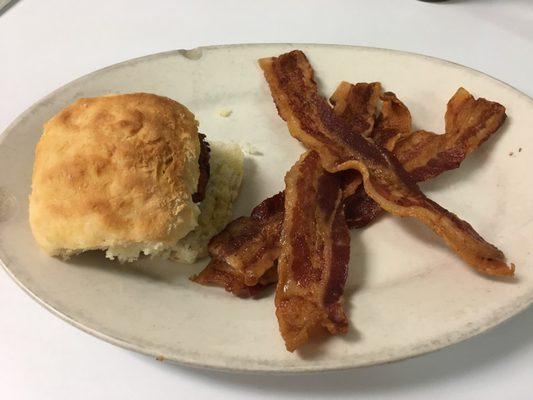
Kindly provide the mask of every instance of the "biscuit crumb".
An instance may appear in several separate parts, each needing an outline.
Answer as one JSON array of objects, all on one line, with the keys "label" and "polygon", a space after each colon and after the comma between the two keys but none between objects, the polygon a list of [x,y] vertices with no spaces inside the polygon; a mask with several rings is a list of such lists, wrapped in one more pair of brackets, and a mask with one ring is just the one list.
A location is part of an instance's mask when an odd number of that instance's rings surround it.
[{"label": "biscuit crumb", "polygon": [[230,116],[232,113],[234,111],[228,108],[223,108],[219,110],[219,114],[221,117],[226,118]]},{"label": "biscuit crumb", "polygon": [[251,144],[249,143],[245,143],[245,144],[241,146],[244,152],[249,155],[256,156],[261,156],[265,154],[259,150]]},{"label": "biscuit crumb", "polygon": [[521,152],[522,150],[521,146],[518,150],[518,152]]},{"label": "biscuit crumb", "polygon": [[158,362],[159,361],[162,362],[166,359],[162,356],[160,355],[155,358]]},{"label": "biscuit crumb", "polygon": [[515,154],[513,152],[509,152],[509,156],[511,157]]}]

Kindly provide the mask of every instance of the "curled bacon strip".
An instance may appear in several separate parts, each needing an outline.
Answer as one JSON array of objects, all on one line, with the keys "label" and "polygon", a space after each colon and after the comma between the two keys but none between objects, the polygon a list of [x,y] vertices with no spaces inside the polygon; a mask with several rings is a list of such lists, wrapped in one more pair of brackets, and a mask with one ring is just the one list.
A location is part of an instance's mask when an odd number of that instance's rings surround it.
[{"label": "curled bacon strip", "polygon": [[[457,168],[462,160],[493,134],[505,120],[505,108],[499,104],[482,99],[476,99],[461,87],[450,100],[445,117],[446,133],[442,135],[421,131],[411,134],[411,116],[406,106],[392,93],[388,92],[381,95],[382,107],[374,124],[373,118],[376,111],[376,98],[381,87],[379,83],[358,83],[354,85],[342,81],[330,99],[335,113],[349,124],[353,134],[368,135],[378,144],[392,151],[416,181],[428,179],[452,168]],[[279,232],[271,232],[276,225],[280,230],[283,210],[283,199],[277,202],[275,197],[266,200],[255,209],[263,209],[259,223],[256,214],[251,223],[258,226],[251,235],[249,218],[241,218],[233,222],[218,236],[213,239],[214,259],[196,279],[197,283],[221,285],[236,294],[245,297],[257,295],[266,286],[259,284],[248,286],[244,283],[243,271],[247,264],[251,282],[258,281],[267,263],[278,258],[279,245],[269,242],[272,247],[247,247],[246,242],[261,243],[257,238],[279,236]],[[350,228],[360,228],[366,226],[383,213],[383,209],[366,193],[361,183],[361,176],[356,170],[339,172],[344,187],[346,220]],[[232,251],[233,236],[240,237],[241,251]],[[226,257],[230,258],[235,268],[223,261]],[[232,234],[225,234],[230,229]],[[265,224],[266,219],[272,223]]]},{"label": "curled bacon strip", "polygon": [[338,178],[334,175],[328,173],[322,168],[318,154],[311,151],[304,154],[286,175],[285,210],[281,243],[281,252],[278,264],[278,272],[279,278],[276,290],[275,302],[280,331],[285,342],[287,350],[292,351],[305,343],[317,328],[324,327],[332,334],[346,333],[348,324],[342,305],[342,296],[346,279],[349,256],[350,235],[344,216],[342,202],[342,192]]},{"label": "curled bacon strip", "polygon": [[[379,145],[389,150],[393,150],[400,139],[407,138],[411,132],[411,116],[407,107],[391,92],[386,92],[381,96],[382,102],[381,110],[370,137]],[[366,194],[364,187],[360,185],[362,178],[357,181],[352,181],[349,190],[345,189],[345,214],[347,223],[350,228],[361,228],[367,225],[383,212],[382,208],[370,197]]]},{"label": "curled bacon strip", "polygon": [[[212,238],[208,247],[212,260],[204,270],[191,280],[201,284],[210,284],[225,287],[227,291],[231,292],[240,297],[247,297],[256,295],[269,284],[276,281],[276,276],[274,272],[266,273],[271,270],[277,270],[273,266],[280,254],[280,239],[284,208],[284,192],[281,192],[265,200],[253,209],[250,217],[241,217],[229,223],[224,230]],[[267,274],[266,281],[261,279]]]},{"label": "curled bacon strip", "polygon": [[[356,134],[368,136],[372,133],[374,128],[377,105],[380,96],[381,86],[380,82],[368,83],[361,83],[351,84],[347,82],[341,82],[330,98],[333,108],[334,113],[345,121],[351,128],[352,134]],[[343,196],[346,198],[352,195],[356,192],[362,181],[360,173],[352,169],[338,173],[342,183],[343,191]]]},{"label": "curled bacon strip", "polygon": [[375,143],[391,151],[395,148],[397,142],[402,139],[410,137],[411,131],[411,115],[407,107],[398,99],[394,93],[390,92],[386,92],[381,96],[382,104],[381,111],[376,121],[374,129],[371,134],[371,136]]},{"label": "curled bacon strip", "polygon": [[222,260],[212,259],[210,263],[198,274],[190,278],[195,282],[204,285],[211,285],[223,287],[226,291],[230,292],[239,297],[246,298],[256,296],[273,283],[278,280],[276,264],[266,271],[256,284],[252,286],[246,285],[242,276],[238,271]]},{"label": "curled bacon strip", "polygon": [[[233,221],[220,233],[211,240],[209,250],[212,260],[201,273],[191,279],[199,284],[220,286],[240,297],[249,297],[257,295],[266,287],[265,281],[261,282],[262,276],[270,269],[277,259],[280,251],[279,240],[283,215],[284,193],[282,192],[264,201],[253,210],[250,217],[242,217]],[[381,86],[379,82],[350,84],[342,82],[330,99],[335,105],[335,112],[349,123],[353,134],[370,134],[374,127],[375,114]],[[358,171],[343,171],[338,175],[342,182],[345,197],[355,192],[362,182]]]},{"label": "curled bacon strip", "polygon": [[[249,297],[257,295],[266,287],[265,282],[261,285],[262,274],[269,270],[277,259],[280,251],[279,240],[283,215],[284,192],[282,192],[264,201],[253,210],[251,216],[238,218],[227,225],[225,229],[211,240],[209,250],[212,260],[201,273],[191,279],[199,284],[220,286],[240,297]],[[335,105],[335,113],[345,120],[352,128],[353,134],[367,135],[373,132],[377,103],[382,86],[379,82],[350,84],[343,81],[330,99]],[[342,182],[345,197],[355,192],[361,183],[361,175],[356,171],[344,171],[338,174]],[[381,121],[379,131],[389,127]],[[383,110],[389,109],[383,106]]]},{"label": "curled bacon strip", "polygon": [[223,260],[242,275],[245,285],[254,286],[268,269],[270,269],[279,255],[279,241],[283,216],[284,193],[282,192],[265,200],[253,210],[250,217],[241,217],[232,222],[219,234],[213,238],[209,244],[209,253],[214,258]]},{"label": "curled bacon strip", "polygon": [[346,121],[351,127],[353,133],[367,136],[372,133],[374,126],[376,109],[381,90],[381,85],[379,82],[369,83],[361,83],[351,84],[347,82],[341,82],[330,98],[330,101],[333,106],[335,114]]},{"label": "curled bacon strip", "polygon": [[[482,98],[476,99],[464,88],[460,88],[449,101],[445,118],[445,134],[439,134],[423,131],[418,131],[408,135],[402,133],[402,129],[396,129],[397,134],[393,136],[394,144],[392,148],[393,152],[412,179],[418,182],[432,178],[447,170],[458,168],[464,159],[500,128],[506,118],[505,109],[502,105]],[[362,188],[358,188],[353,195],[346,199],[346,218],[349,226],[359,228],[365,226],[382,213],[381,207],[370,198]],[[389,146],[374,137],[377,143],[391,150]],[[394,132],[395,128],[389,127],[389,132]]]},{"label": "curled bacon strip", "polygon": [[394,150],[395,155],[415,181],[420,182],[439,175],[442,171],[458,168],[465,157],[487,140],[503,123],[506,117],[505,108],[499,104],[482,98],[476,99],[464,88],[459,88],[455,94],[448,103],[445,119],[445,134],[440,135],[424,131],[418,131],[398,142]]},{"label": "curled bacon strip", "polygon": [[280,115],[287,123],[290,133],[309,148],[318,152],[324,168],[331,173],[351,169],[357,170],[361,173],[366,193],[385,210],[395,215],[415,217],[434,231],[465,261],[478,271],[490,275],[514,275],[514,265],[508,266],[505,262],[505,256],[499,249],[484,240],[470,225],[425,196],[392,154],[363,136],[351,134],[350,127],[334,114],[326,100],[319,95],[313,76],[313,71],[305,55],[300,51],[294,51],[274,58],[267,58],[259,60]]}]

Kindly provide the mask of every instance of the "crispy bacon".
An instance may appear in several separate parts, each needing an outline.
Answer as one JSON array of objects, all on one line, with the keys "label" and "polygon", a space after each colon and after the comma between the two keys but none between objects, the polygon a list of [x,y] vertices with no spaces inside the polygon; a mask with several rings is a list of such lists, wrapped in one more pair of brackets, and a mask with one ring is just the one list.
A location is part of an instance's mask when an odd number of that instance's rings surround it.
[{"label": "crispy bacon", "polygon": [[[341,82],[330,98],[333,107],[334,113],[345,121],[349,125],[353,134],[358,134],[368,136],[373,132],[374,127],[376,110],[381,90],[381,85],[379,82],[369,83],[361,83],[351,84],[347,82]],[[356,192],[362,181],[360,173],[354,170],[346,170],[338,173],[343,189],[343,196],[346,198],[352,195]]]},{"label": "crispy bacon", "polygon": [[253,210],[250,217],[241,217],[232,222],[220,233],[211,240],[208,247],[211,257],[223,261],[228,264],[240,275],[247,286],[255,286],[266,271],[270,269],[279,255],[280,237],[284,206],[284,192],[280,192],[264,201]]},{"label": "crispy bacon", "polygon": [[[280,236],[283,217],[283,208],[284,196],[283,192],[266,200],[256,207],[250,217],[242,217],[233,221],[220,233],[211,240],[209,250],[212,260],[200,274],[192,278],[196,283],[215,285],[224,287],[229,291],[241,297],[247,297],[254,296],[262,291],[266,286],[258,283],[264,272],[269,270],[277,259],[280,251],[279,243],[274,240]],[[335,111],[350,124],[353,134],[369,134],[374,126],[374,119],[381,86],[379,82],[373,83],[360,83],[353,85],[342,82],[330,99],[335,105]],[[351,170],[338,173],[344,189],[345,197],[355,192],[361,183],[360,174],[356,171]]]},{"label": "crispy bacon", "polygon": [[[399,132],[395,135],[393,152],[412,179],[418,182],[432,178],[446,171],[459,167],[464,158],[478,147],[500,128],[506,118],[505,109],[502,105],[482,98],[476,99],[464,88],[460,88],[449,101],[445,117],[445,134],[436,134],[424,131],[418,131],[408,135]],[[356,192],[346,200],[346,214],[348,225],[353,228],[361,228],[369,223],[382,213],[381,207],[370,198],[362,188],[358,188]],[[376,140],[379,144],[383,145],[382,141]]]},{"label": "crispy bacon", "polygon": [[503,123],[506,117],[505,108],[499,104],[482,98],[476,99],[464,88],[459,88],[448,103],[445,119],[445,134],[440,135],[424,131],[418,131],[398,142],[394,152],[404,167],[416,181],[423,181],[436,176],[446,170],[458,168],[465,157],[487,140]]},{"label": "crispy bacon", "polygon": [[245,284],[243,276],[236,270],[228,264],[221,260],[216,259],[212,259],[208,265],[197,275],[191,277],[191,280],[202,285],[211,285],[223,287],[226,291],[230,292],[239,297],[247,298],[256,296],[273,283],[278,280],[277,273],[277,267],[275,264],[265,272],[255,285],[251,286]]},{"label": "crispy bacon", "polygon": [[[475,99],[462,87],[449,101],[445,118],[446,122],[446,133],[442,135],[421,131],[410,134],[411,126],[411,116],[406,106],[390,91],[381,95],[382,105],[379,115],[374,123],[373,117],[376,109],[376,97],[381,87],[379,83],[359,83],[354,85],[342,81],[330,99],[335,114],[343,118],[350,126],[353,134],[361,134],[370,136],[376,143],[390,150],[396,155],[412,177],[418,181],[428,179],[452,168],[457,168],[462,160],[495,132],[505,119],[505,108],[499,104],[482,99]],[[234,287],[236,282],[243,286],[247,296],[259,293],[266,286],[258,284],[246,286],[241,271],[251,257],[257,260],[249,268],[252,273],[252,282],[258,279],[265,266],[279,254],[279,246],[256,248],[255,255],[246,256],[246,246],[242,242],[242,251],[232,254],[224,240],[232,240],[232,236],[241,236],[239,229],[249,233],[249,218],[229,224],[233,235],[221,234],[217,241],[219,250],[215,255],[223,260],[229,256],[237,268],[233,270],[228,263],[225,268],[213,269],[210,263],[202,275],[205,279],[201,283],[217,284],[215,278],[208,282],[207,276],[226,277],[226,282],[231,275],[233,284],[228,286],[218,279],[219,286]],[[383,209],[367,194],[362,186],[359,172],[352,170],[338,172],[344,187],[346,220],[350,228],[361,228],[372,222],[375,218],[383,213]],[[272,208],[273,200],[268,199],[256,209],[263,209],[263,215],[267,215],[269,210],[274,210],[279,213],[275,218],[270,214],[271,221],[282,221],[282,207]],[[258,237],[266,237],[262,229],[269,232],[267,236],[271,235],[273,225],[262,223],[255,233]],[[258,243],[257,239],[249,238],[250,242]],[[368,126],[374,127],[369,134]],[[232,290],[238,295],[239,290]],[[221,262],[216,260],[217,266]]]},{"label": "crispy bacon", "polygon": [[280,252],[280,239],[284,210],[284,192],[280,192],[262,202],[252,210],[250,217],[241,217],[231,222],[217,235],[212,238],[209,244],[208,249],[212,259],[205,269],[191,279],[199,284],[220,286],[240,297],[248,297],[257,295],[269,285],[277,281],[277,269],[275,264]]},{"label": "crispy bacon", "polygon": [[326,100],[319,95],[313,76],[313,70],[302,51],[293,51],[278,57],[261,59],[259,62],[270,88],[280,116],[287,122],[290,133],[307,147],[318,152],[324,169],[332,173],[349,169],[356,169],[362,174],[365,192],[385,210],[395,215],[415,217],[437,233],[460,257],[478,271],[490,275],[514,275],[514,265],[508,266],[505,262],[505,256],[499,249],[484,240],[470,225],[425,196],[394,156],[388,151],[361,135],[353,135],[349,126],[336,116]]},{"label": "crispy bacon", "polygon": [[330,98],[335,114],[346,121],[351,127],[353,133],[368,136],[373,130],[377,103],[379,99],[381,91],[381,85],[379,82],[369,83],[361,83],[351,84],[347,82],[341,82]]},{"label": "crispy bacon", "polygon": [[[379,145],[389,150],[393,150],[396,144],[400,139],[407,138],[411,132],[411,116],[407,107],[391,92],[386,92],[381,96],[382,102],[381,110],[370,137]],[[360,228],[367,225],[383,212],[380,206],[370,197],[366,193],[363,186],[358,184],[362,182],[361,178],[358,182],[352,182],[352,187],[344,191],[345,195],[345,214],[347,223],[350,228]]]},{"label": "crispy bacon", "polygon": [[391,151],[395,148],[396,143],[403,138],[408,138],[411,133],[411,115],[407,107],[398,99],[394,93],[390,92],[386,92],[381,97],[382,105],[380,113],[376,121],[374,129],[371,134],[371,136],[375,143]]},{"label": "crispy bacon", "polygon": [[342,305],[342,296],[346,279],[349,256],[350,235],[344,216],[342,202],[342,192],[338,178],[334,175],[326,172],[322,167],[317,153],[310,151],[302,156],[286,175],[285,210],[281,243],[281,252],[278,264],[279,279],[276,290],[275,302],[280,331],[285,341],[287,350],[292,351],[305,343],[317,328],[324,327],[332,334],[346,333],[348,324]]},{"label": "crispy bacon", "polygon": [[[349,125],[353,134],[358,134],[367,136],[371,134],[374,128],[377,104],[381,88],[380,82],[351,84],[347,82],[341,82],[333,94],[330,98],[333,108],[334,113],[345,121]],[[347,170],[337,173],[341,180],[341,185],[343,189],[343,196],[346,198],[351,196],[356,192],[362,181],[360,173],[354,170]]]},{"label": "crispy bacon", "polygon": [[345,198],[345,213],[346,221],[350,229],[360,229],[372,223],[379,215],[383,214],[384,211],[366,192],[363,185],[361,185],[356,188],[354,192]]}]

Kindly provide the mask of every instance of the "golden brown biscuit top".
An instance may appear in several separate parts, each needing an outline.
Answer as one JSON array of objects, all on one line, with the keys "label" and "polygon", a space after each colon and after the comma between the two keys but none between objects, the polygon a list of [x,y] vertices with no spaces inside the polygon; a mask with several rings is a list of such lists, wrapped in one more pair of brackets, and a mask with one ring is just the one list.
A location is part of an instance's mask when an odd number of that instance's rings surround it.
[{"label": "golden brown biscuit top", "polygon": [[51,254],[58,254],[65,250],[75,250],[121,246],[147,242],[174,243],[196,226],[198,209],[190,197],[196,190],[199,172],[198,166],[199,144],[197,124],[192,113],[184,106],[168,98],[146,93],[136,93],[80,99],[60,112],[45,124],[43,134],[36,148],[30,203],[30,221],[34,235],[41,246]]}]

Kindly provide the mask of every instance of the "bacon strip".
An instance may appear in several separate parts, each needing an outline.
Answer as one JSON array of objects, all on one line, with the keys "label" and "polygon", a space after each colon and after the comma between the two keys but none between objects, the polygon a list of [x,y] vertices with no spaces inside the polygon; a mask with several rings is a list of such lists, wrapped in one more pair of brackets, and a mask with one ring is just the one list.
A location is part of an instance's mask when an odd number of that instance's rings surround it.
[{"label": "bacon strip", "polygon": [[380,113],[376,121],[374,129],[371,136],[375,143],[391,151],[395,148],[397,141],[410,137],[412,120],[411,115],[407,107],[398,99],[394,93],[390,92],[386,92],[381,96],[382,104]]},{"label": "bacon strip", "polygon": [[[400,139],[408,138],[411,133],[411,115],[407,107],[391,92],[386,92],[381,96],[382,102],[381,110],[370,137],[379,145],[389,150],[393,150]],[[367,225],[383,212],[380,206],[366,194],[364,187],[360,185],[354,186],[361,183],[362,179],[357,182],[352,182],[352,186],[347,191],[345,188],[345,214],[347,223],[350,228],[361,228]]]},{"label": "bacon strip", "polygon": [[324,169],[332,173],[349,169],[357,169],[362,175],[365,192],[385,210],[395,215],[415,217],[434,231],[465,261],[478,271],[490,275],[514,275],[514,265],[507,266],[504,254],[494,246],[484,240],[470,225],[425,196],[391,153],[361,135],[352,135],[350,127],[334,114],[326,100],[319,95],[313,76],[313,71],[305,55],[300,51],[293,51],[278,57],[261,59],[259,63],[264,73],[280,115],[288,124],[289,132],[309,148],[318,152]]},{"label": "bacon strip", "polygon": [[[376,96],[381,87],[379,83],[359,83],[354,85],[342,81],[330,99],[334,106],[334,112],[349,124],[353,134],[369,135],[376,143],[393,151],[403,165],[413,178],[419,181],[428,179],[452,168],[457,168],[463,159],[496,132],[505,119],[505,108],[499,104],[482,99],[475,99],[463,87],[449,100],[445,117],[446,125],[446,133],[441,135],[423,131],[419,131],[411,134],[411,116],[406,106],[392,93],[388,92],[381,95],[382,105],[380,113],[375,122],[372,118],[376,109]],[[258,242],[252,238],[240,239],[243,251],[233,253],[227,249],[232,247],[225,241],[233,241],[232,236],[222,234],[212,242],[217,242],[219,250],[213,255],[220,258],[212,262],[216,265],[225,265],[221,275],[220,268],[213,268],[211,262],[201,275],[203,284],[217,284],[224,287],[245,288],[229,290],[240,296],[254,296],[261,292],[266,286],[258,284],[250,286],[245,285],[243,275],[239,271],[247,264],[252,272],[252,281],[257,281],[268,262],[277,259],[280,250],[278,245],[274,245],[269,248],[256,248],[255,252],[246,250],[245,241]],[[370,223],[383,213],[383,209],[367,195],[361,183],[361,176],[356,170],[339,172],[344,187],[346,220],[350,228],[362,228]],[[278,221],[281,230],[282,207],[268,207],[276,202],[268,199],[256,209],[270,210],[279,215],[269,217],[273,221]],[[233,236],[242,236],[238,230],[247,231],[247,218],[228,225],[233,232]],[[256,230],[256,236],[263,237],[272,235],[272,226],[260,224],[267,233]],[[234,260],[235,269],[224,262],[225,254]],[[368,126],[373,126],[372,132],[368,133]],[[256,262],[250,263],[250,258],[255,258]],[[220,281],[220,276],[225,276],[225,281]],[[231,276],[231,284],[226,283]],[[277,205],[283,204],[283,199]]]},{"label": "bacon strip", "polygon": [[270,269],[279,255],[280,237],[284,206],[284,193],[281,192],[264,201],[253,210],[250,217],[241,217],[232,222],[220,233],[211,240],[208,247],[210,254],[213,258],[223,260],[241,275],[244,283],[248,286],[256,285],[265,272]]},{"label": "bacon strip", "polygon": [[[397,130],[393,152],[412,179],[418,182],[432,178],[448,170],[458,168],[463,160],[498,130],[506,119],[505,108],[501,105],[482,98],[476,99],[464,88],[459,88],[448,103],[445,119],[446,125],[445,134],[439,134],[423,131],[419,131],[406,135]],[[355,194],[346,199],[346,213],[348,225],[352,228],[360,228],[367,225],[383,212],[382,208],[368,196],[363,188],[358,188]],[[384,144],[377,139],[378,144]]]},{"label": "bacon strip", "polygon": [[445,119],[445,134],[438,135],[434,133],[423,131],[414,132],[411,136],[399,141],[395,149],[395,153],[404,167],[416,181],[423,181],[434,177],[446,170],[458,168],[465,157],[487,140],[503,123],[506,117],[505,108],[499,104],[482,98],[476,99],[464,88],[459,88],[448,103]]},{"label": "bacon strip", "polygon": [[222,286],[228,291],[240,297],[248,297],[257,295],[270,284],[277,281],[277,269],[274,265],[279,256],[280,250],[280,239],[284,210],[284,192],[281,192],[265,200],[253,209],[250,217],[241,217],[229,223],[225,229],[211,239],[208,248],[212,260],[201,273],[190,279],[200,284]]},{"label": "bacon strip", "polygon": [[[351,84],[347,82],[341,82],[330,98],[333,108],[334,113],[345,121],[350,127],[353,134],[358,134],[367,136],[371,134],[374,128],[377,105],[380,96],[381,86],[380,82],[368,83],[361,83]],[[354,194],[362,183],[361,175],[355,170],[342,171],[338,174],[341,180],[343,189],[343,196],[346,198]]]},{"label": "bacon strip", "polygon": [[369,83],[360,83],[352,84],[342,81],[330,98],[335,114],[346,121],[351,127],[353,133],[367,136],[372,133],[374,126],[376,109],[381,91],[381,85],[379,82]]},{"label": "bacon strip", "polygon": [[230,292],[239,297],[246,298],[256,296],[273,283],[277,282],[278,278],[277,273],[277,266],[276,264],[266,271],[256,284],[252,286],[246,285],[242,276],[238,271],[222,260],[212,259],[208,265],[197,275],[191,277],[191,280],[202,285],[211,285],[223,287],[226,291]]},{"label": "bacon strip", "polygon": [[[250,217],[242,217],[233,221],[220,233],[211,240],[209,250],[212,260],[201,273],[191,279],[199,284],[220,286],[240,297],[250,297],[256,295],[266,288],[265,282],[259,283],[265,271],[269,271],[279,256],[280,249],[279,242],[275,239],[280,237],[283,218],[283,210],[284,196],[283,192],[267,199],[255,208]],[[381,83],[358,83],[354,85],[342,82],[330,99],[335,105],[334,111],[349,123],[353,134],[370,134],[373,130],[377,104],[381,88]],[[360,185],[361,180],[360,174],[356,171],[344,171],[339,174],[346,197],[354,193]]]},{"label": "bacon strip", "polygon": [[279,279],[276,290],[275,302],[280,331],[285,342],[287,350],[292,351],[304,344],[319,327],[325,328],[332,334],[342,334],[347,332],[348,324],[342,305],[342,296],[346,279],[349,256],[350,235],[344,216],[342,202],[342,192],[338,178],[334,175],[328,173],[322,168],[318,154],[311,151],[304,154],[285,176],[286,190],[281,252],[278,264]]}]

